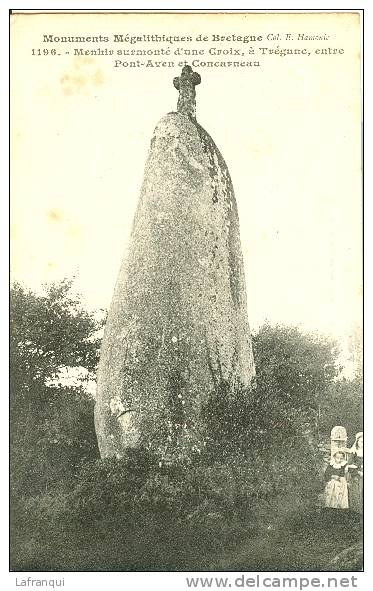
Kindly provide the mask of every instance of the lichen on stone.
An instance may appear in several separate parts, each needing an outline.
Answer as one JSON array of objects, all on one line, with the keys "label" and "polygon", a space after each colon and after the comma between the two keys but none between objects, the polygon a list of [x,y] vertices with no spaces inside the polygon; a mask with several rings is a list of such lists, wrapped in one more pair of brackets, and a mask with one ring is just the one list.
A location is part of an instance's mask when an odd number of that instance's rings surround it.
[{"label": "lichen on stone", "polygon": [[[228,168],[210,136],[194,119],[182,113],[170,113],[161,119],[154,132],[145,169],[144,178],[129,245],[120,270],[106,326],[100,357],[95,420],[100,452],[103,457],[120,454],[128,447],[141,444],[157,451],[161,457],[187,457],[202,450],[205,435],[201,409],[210,397],[218,394],[218,382],[226,380],[248,386],[255,373],[247,311],[243,263],[240,242],[238,213]],[[116,409],[133,409],[137,410],[119,421],[115,415]]]}]

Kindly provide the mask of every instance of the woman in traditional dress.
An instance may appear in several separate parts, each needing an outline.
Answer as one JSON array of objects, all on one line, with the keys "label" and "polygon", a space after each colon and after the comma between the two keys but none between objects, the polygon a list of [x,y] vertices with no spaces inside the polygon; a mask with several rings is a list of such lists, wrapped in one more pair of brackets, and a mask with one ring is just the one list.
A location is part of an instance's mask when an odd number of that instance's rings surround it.
[{"label": "woman in traditional dress", "polygon": [[326,483],[324,493],[324,505],[326,508],[337,509],[348,509],[348,492],[347,483],[345,475],[346,461],[344,451],[337,450],[334,454],[328,466],[327,466],[324,474]]},{"label": "woman in traditional dress", "polygon": [[350,510],[359,513],[363,513],[363,432],[356,433],[354,445],[348,450],[352,455],[349,462],[349,463],[346,467],[347,478],[349,494],[349,506]]}]

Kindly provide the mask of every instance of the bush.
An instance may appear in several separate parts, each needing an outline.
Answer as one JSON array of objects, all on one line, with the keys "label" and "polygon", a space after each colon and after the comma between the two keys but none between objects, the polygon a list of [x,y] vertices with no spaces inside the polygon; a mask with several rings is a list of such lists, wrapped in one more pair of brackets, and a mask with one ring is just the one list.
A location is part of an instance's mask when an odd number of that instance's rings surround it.
[{"label": "bush", "polygon": [[[200,463],[192,466],[160,466],[156,459],[145,451],[131,450],[125,458],[92,461],[84,465],[77,476],[75,487],[69,492],[56,492],[20,500],[15,510],[16,516],[13,521],[13,564],[24,564],[21,552],[26,552],[31,562],[40,560],[40,554],[58,569],[82,568],[126,570],[136,563],[137,569],[180,568],[188,555],[189,564],[199,564],[202,559],[209,561],[208,555],[233,549],[244,540],[260,536],[262,532],[284,530],[292,520],[313,507],[318,490],[318,458],[310,454],[307,446],[299,443],[288,448],[272,447],[259,454],[232,457],[209,464]],[[87,555],[81,555],[81,547],[86,548]],[[23,547],[28,539],[28,550]],[[27,568],[32,570],[29,561]]]},{"label": "bush", "polygon": [[312,504],[318,492],[319,457],[309,453],[309,448],[300,443],[288,448],[270,448],[261,455],[232,456],[229,461],[216,462],[210,465],[201,463],[195,466],[159,466],[154,458],[144,451],[134,450],[122,459],[97,460],[84,465],[78,475],[73,490],[69,492],[41,495],[24,501],[25,510],[38,522],[68,519],[75,523],[92,523],[106,518],[137,523],[142,516],[152,515],[161,520],[169,517],[174,521],[185,522],[191,515],[200,513],[202,508],[209,513],[217,513],[226,518],[251,515],[253,519],[259,508],[265,506],[280,495],[292,494],[301,498],[304,506]]}]

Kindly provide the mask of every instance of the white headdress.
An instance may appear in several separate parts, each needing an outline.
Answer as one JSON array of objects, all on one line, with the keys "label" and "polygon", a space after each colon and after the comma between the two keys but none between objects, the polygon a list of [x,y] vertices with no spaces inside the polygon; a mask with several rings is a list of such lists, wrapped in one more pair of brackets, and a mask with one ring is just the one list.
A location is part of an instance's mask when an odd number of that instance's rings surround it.
[{"label": "white headdress", "polygon": [[350,450],[351,452],[362,456],[363,454],[363,449],[358,449],[357,447],[357,443],[359,439],[363,437],[363,432],[358,432],[355,436],[355,440],[353,445]]}]

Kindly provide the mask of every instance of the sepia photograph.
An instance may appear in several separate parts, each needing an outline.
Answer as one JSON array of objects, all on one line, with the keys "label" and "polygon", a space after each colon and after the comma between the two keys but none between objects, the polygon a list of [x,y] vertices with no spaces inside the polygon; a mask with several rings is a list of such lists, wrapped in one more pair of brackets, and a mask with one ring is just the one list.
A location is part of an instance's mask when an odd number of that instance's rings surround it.
[{"label": "sepia photograph", "polygon": [[[10,572],[18,572],[17,585],[30,586],[23,574],[78,572],[358,572],[363,570],[363,260],[362,127],[362,11],[48,11],[11,11],[10,18],[10,464]],[[186,581],[188,587],[210,586],[193,577]]]}]

